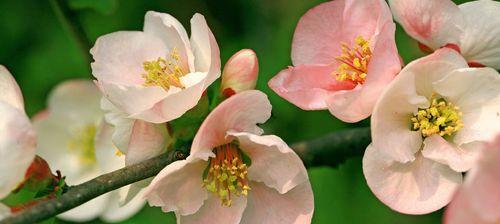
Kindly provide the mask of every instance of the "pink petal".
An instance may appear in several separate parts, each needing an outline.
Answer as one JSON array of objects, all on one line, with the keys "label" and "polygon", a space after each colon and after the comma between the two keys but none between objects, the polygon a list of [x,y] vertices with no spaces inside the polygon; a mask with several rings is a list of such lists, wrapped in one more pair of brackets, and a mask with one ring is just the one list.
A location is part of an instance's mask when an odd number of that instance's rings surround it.
[{"label": "pink petal", "polygon": [[394,37],[395,33],[395,25],[391,22],[385,24],[377,38],[374,46],[373,55],[368,67],[368,72],[366,81],[363,85],[359,85],[352,90],[338,91],[332,94],[327,100],[329,109],[332,114],[338,118],[346,122],[357,122],[370,116],[374,106],[385,87],[391,82],[400,70],[401,66],[398,52],[396,48]]},{"label": "pink petal", "polygon": [[130,139],[128,145],[126,156],[126,165],[130,165],[138,163],[154,157],[159,155],[165,151],[167,147],[167,142],[170,137],[167,132],[165,124],[154,124],[150,123],[140,120],[134,120],[131,130],[130,135]]},{"label": "pink petal", "polygon": [[160,206],[164,212],[174,211],[180,215],[189,215],[197,212],[204,203],[208,196],[207,192],[202,186],[203,173],[207,166],[207,162],[189,157],[185,160],[177,161],[167,166],[155,177],[151,183],[145,190],[144,196],[151,206]]},{"label": "pink petal", "polygon": [[227,138],[227,132],[231,130],[239,132],[248,132],[261,135],[262,131],[257,125],[263,123],[269,119],[271,115],[271,111],[272,107],[266,95],[260,91],[254,90],[249,90],[237,94],[224,101],[215,108],[207,117],[199,129],[193,141],[191,148],[191,155],[208,161],[208,156],[214,156],[212,149],[218,146],[231,142],[232,138]]},{"label": "pink petal", "polygon": [[24,105],[23,96],[21,91],[16,81],[12,75],[4,66],[0,65],[0,101],[3,101],[18,109],[22,111],[24,111]]},{"label": "pink petal", "polygon": [[239,132],[228,132],[228,135],[236,137],[240,147],[243,151],[251,160],[251,165],[248,169],[248,178],[254,181],[262,182],[267,186],[276,189],[281,195],[289,191],[298,185],[308,181],[307,172],[301,160],[293,150],[279,137],[272,135],[261,136],[249,133]]},{"label": "pink petal", "polygon": [[349,90],[355,87],[351,82],[338,82],[332,73],[335,71],[335,67],[319,65],[298,65],[300,66],[293,67],[283,70],[274,77],[268,82],[269,87],[280,96],[304,110],[321,110],[327,108],[326,100],[331,92],[342,90]]},{"label": "pink petal", "polygon": [[221,73],[221,69],[220,54],[218,45],[214,36],[207,24],[205,19],[203,15],[196,13],[191,20],[191,45],[195,58],[195,65],[196,71],[201,72],[207,72],[208,74],[207,78],[205,81],[205,88],[212,84],[216,79],[220,77]]},{"label": "pink petal", "polygon": [[283,223],[296,224],[302,224],[311,223],[314,207],[314,202],[313,193],[309,182],[305,182],[297,186],[284,194],[281,194],[274,189],[257,182],[251,182],[251,190],[249,193],[247,207],[243,215],[241,223],[250,224],[256,223],[277,224]]},{"label": "pink petal", "polygon": [[450,169],[446,166],[425,158],[418,153],[414,161],[406,163],[401,163],[391,160],[383,155],[380,151],[371,144],[366,150],[363,159],[363,171],[368,185],[377,198],[392,209],[399,212],[409,214],[426,214],[437,210],[448,204],[451,199],[456,188],[461,184],[462,178],[461,174]]},{"label": "pink petal", "polygon": [[435,134],[424,139],[424,146],[422,151],[422,155],[427,158],[443,164],[448,165],[452,169],[457,172],[464,172],[470,169],[474,164],[480,152],[475,146],[478,144],[471,144],[463,145],[459,147],[447,141],[440,136]]},{"label": "pink petal", "polygon": [[3,101],[0,101],[0,156],[0,182],[0,199],[6,196],[23,181],[26,171],[35,157],[36,143],[36,136],[29,119],[24,112]]},{"label": "pink petal", "polygon": [[203,206],[195,213],[191,215],[185,216],[176,213],[177,219],[177,223],[190,224],[197,224],[201,223],[206,224],[239,224],[243,214],[244,210],[245,211],[247,200],[245,197],[234,197],[232,200],[232,204],[230,207],[222,206],[219,198],[212,194],[209,194],[208,199],[205,201]]},{"label": "pink petal", "polygon": [[449,43],[455,44],[459,44],[460,38],[465,29],[465,25],[466,23],[463,15],[457,6],[450,0],[388,0],[396,21],[400,23],[408,34],[420,42],[433,49],[437,49]]}]

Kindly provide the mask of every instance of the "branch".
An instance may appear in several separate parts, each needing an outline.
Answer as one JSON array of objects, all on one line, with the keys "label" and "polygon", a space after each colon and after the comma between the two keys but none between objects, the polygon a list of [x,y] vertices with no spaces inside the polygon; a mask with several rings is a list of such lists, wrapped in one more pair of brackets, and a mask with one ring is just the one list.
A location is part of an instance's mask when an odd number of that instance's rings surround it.
[{"label": "branch", "polygon": [[[152,177],[161,171],[164,167],[177,160],[186,158],[181,151],[174,151],[134,165],[126,167],[110,173],[102,175],[82,184],[71,187],[68,191],[57,198],[41,202],[40,203],[0,221],[0,224],[33,223],[47,219],[76,207],[88,201],[101,195],[138,181]],[[358,128],[349,130],[336,132],[308,141],[301,142],[291,145],[294,149],[308,167],[325,165],[332,166],[336,166],[350,157],[363,155],[364,151],[370,140],[370,133],[369,128]]]}]

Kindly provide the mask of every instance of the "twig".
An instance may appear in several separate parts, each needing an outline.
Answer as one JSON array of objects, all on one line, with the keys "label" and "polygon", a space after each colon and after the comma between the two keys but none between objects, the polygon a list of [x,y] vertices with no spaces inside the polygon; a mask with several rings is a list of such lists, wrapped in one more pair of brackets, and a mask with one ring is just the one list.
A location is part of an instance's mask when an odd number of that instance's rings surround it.
[{"label": "twig", "polygon": [[[65,193],[59,197],[54,199],[42,202],[1,221],[0,224],[33,223],[47,219],[76,207],[90,200],[108,192],[138,181],[154,176],[166,166],[174,161],[185,158],[181,151],[173,151],[173,152],[159,156],[135,165],[129,166],[113,172],[106,174],[100,176],[82,184],[72,187]],[[359,128],[355,129],[336,132],[308,141],[301,142],[291,145],[307,166],[336,166],[350,157],[354,156],[363,155],[364,151],[370,140],[370,133],[369,128]]]}]

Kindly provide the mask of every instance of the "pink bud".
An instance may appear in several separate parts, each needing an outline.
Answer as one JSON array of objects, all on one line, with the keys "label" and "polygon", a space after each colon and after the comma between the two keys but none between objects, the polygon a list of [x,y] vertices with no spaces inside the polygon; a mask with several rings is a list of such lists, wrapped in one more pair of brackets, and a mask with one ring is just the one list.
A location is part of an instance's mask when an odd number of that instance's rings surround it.
[{"label": "pink bud", "polygon": [[249,49],[242,49],[233,55],[226,63],[223,71],[222,80],[221,90],[223,94],[226,98],[231,96],[235,94],[246,90],[250,90],[255,88],[258,76],[258,60],[256,55],[254,51]]}]

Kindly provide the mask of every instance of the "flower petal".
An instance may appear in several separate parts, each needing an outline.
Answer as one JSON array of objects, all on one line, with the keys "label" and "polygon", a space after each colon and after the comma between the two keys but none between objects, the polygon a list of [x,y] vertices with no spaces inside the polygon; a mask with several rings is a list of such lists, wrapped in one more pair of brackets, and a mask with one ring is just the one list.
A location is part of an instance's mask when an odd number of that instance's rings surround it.
[{"label": "flower petal", "polygon": [[108,222],[120,222],[130,218],[138,212],[143,208],[145,204],[145,200],[143,199],[142,195],[138,195],[128,203],[120,207],[120,197],[118,194],[117,190],[111,192],[106,208],[100,217],[103,221]]},{"label": "flower petal", "polygon": [[341,120],[347,122],[357,122],[370,116],[376,103],[378,98],[387,85],[392,81],[401,68],[401,65],[398,52],[396,48],[394,37],[395,29],[395,24],[391,22],[385,24],[380,33],[376,38],[376,42],[374,48],[372,58],[368,66],[368,72],[366,81],[363,85],[359,85],[352,90],[338,91],[332,94],[327,100],[329,109],[332,114]]},{"label": "flower petal", "polygon": [[227,135],[236,137],[241,149],[251,160],[251,164],[248,170],[248,177],[250,180],[262,182],[267,186],[276,189],[281,195],[289,191],[298,185],[308,181],[308,177],[306,169],[298,155],[279,137],[274,135],[259,136],[251,133],[239,132],[234,132],[230,131]]},{"label": "flower petal", "polygon": [[335,68],[331,66],[315,65],[298,65],[300,66],[293,67],[283,70],[274,77],[268,82],[269,87],[280,96],[302,109],[305,110],[318,110],[327,109],[327,105],[326,100],[330,93],[339,90],[349,90],[355,87],[353,84],[348,82],[343,82],[337,81],[335,77],[331,74],[335,71]]},{"label": "flower petal", "polygon": [[450,169],[446,166],[425,158],[418,153],[414,161],[406,163],[401,163],[391,160],[385,156],[376,148],[372,145],[369,145],[365,152],[363,159],[363,172],[369,187],[376,196],[380,200],[392,209],[402,213],[411,214],[426,214],[438,210],[447,204],[451,199],[456,188],[461,184],[462,178],[461,174]]},{"label": "flower petal", "polygon": [[460,47],[464,56],[466,57],[468,61],[477,62],[486,66],[492,67],[499,70],[500,68],[500,3],[496,1],[484,0],[480,1],[474,1],[461,4],[459,7],[463,14],[467,23],[467,28],[465,31],[460,43]]},{"label": "flower petal", "polygon": [[459,69],[454,71],[441,80],[434,84],[436,90],[440,95],[444,96],[460,108],[459,110],[463,113],[462,118],[464,125],[462,129],[456,134],[452,141],[459,145],[475,141],[484,141],[492,139],[498,131],[500,133],[500,75],[494,69],[488,68],[467,68],[465,69]]},{"label": "flower petal", "polygon": [[57,216],[58,218],[69,221],[78,222],[87,222],[97,218],[107,207],[107,203],[110,195],[111,194],[107,193],[91,200],[79,206],[61,214]]},{"label": "flower petal", "polygon": [[459,147],[447,141],[440,136],[436,134],[433,135],[428,137],[424,141],[424,147],[422,151],[422,155],[427,158],[443,164],[448,165],[452,169],[457,172],[464,172],[470,169],[474,164],[480,152],[477,146],[478,142],[465,144]]},{"label": "flower petal", "polygon": [[208,73],[207,77],[205,81],[205,89],[218,78],[220,77],[221,73],[221,69],[220,54],[218,45],[214,36],[207,24],[205,18],[200,14],[196,13],[191,20],[191,45],[195,59],[195,65],[196,71],[201,72],[206,72]]},{"label": "flower petal", "polygon": [[261,134],[263,130],[256,125],[263,123],[269,119],[271,115],[271,111],[272,107],[267,97],[263,92],[256,90],[250,90],[236,94],[219,104],[206,118],[200,127],[193,141],[190,155],[206,160],[211,156],[215,156],[212,151],[213,148],[231,142],[232,138],[227,138],[227,131],[231,130],[239,132],[247,132],[257,134]]},{"label": "flower petal", "polygon": [[154,178],[152,182],[145,190],[145,197],[151,206],[160,206],[164,212],[174,211],[180,215],[189,215],[198,211],[208,196],[207,192],[203,187],[203,173],[207,166],[207,162],[205,161],[196,159],[192,157],[189,157],[185,160],[177,161],[167,166]]},{"label": "flower petal", "polygon": [[144,33],[148,34],[153,35],[161,39],[168,50],[168,52],[172,52],[174,49],[180,57],[181,66],[185,71],[189,71],[194,72],[194,58],[193,54],[191,50],[190,43],[186,31],[180,22],[175,18],[170,15],[165,13],[161,13],[153,11],[148,11],[145,16],[144,27]]},{"label": "flower petal", "polygon": [[35,157],[36,143],[36,135],[28,118],[23,111],[20,110],[3,101],[0,101],[0,168],[1,172],[0,173],[0,199],[5,197],[23,181],[26,171]]},{"label": "flower petal", "polygon": [[437,49],[449,43],[456,44],[460,44],[460,38],[466,27],[466,22],[462,13],[458,7],[450,0],[442,0],[438,1],[434,0],[389,0],[389,3],[396,21],[400,23],[408,34],[420,42],[433,49]]},{"label": "flower petal", "polygon": [[251,190],[248,197],[248,203],[241,222],[245,224],[261,223],[272,224],[286,223],[293,224],[302,224],[311,223],[314,207],[314,201],[313,194],[310,183],[307,181],[297,186],[284,194],[281,194],[274,189],[257,182],[251,182]]},{"label": "flower petal", "polygon": [[0,65],[0,101],[3,101],[18,109],[22,111],[24,111],[24,105],[23,96],[21,91],[17,83],[12,75],[4,66]]},{"label": "flower petal", "polygon": [[11,215],[11,211],[10,208],[5,205],[1,203],[0,204],[0,220],[1,220]]},{"label": "flower petal", "polygon": [[217,224],[221,223],[230,224],[239,224],[246,206],[248,200],[244,197],[234,197],[232,200],[232,205],[228,207],[221,205],[219,198],[212,194],[209,194],[208,198],[205,202],[203,206],[195,213],[191,215],[185,216],[176,213],[177,219],[177,223],[190,224],[196,224],[200,223],[209,224]]}]

